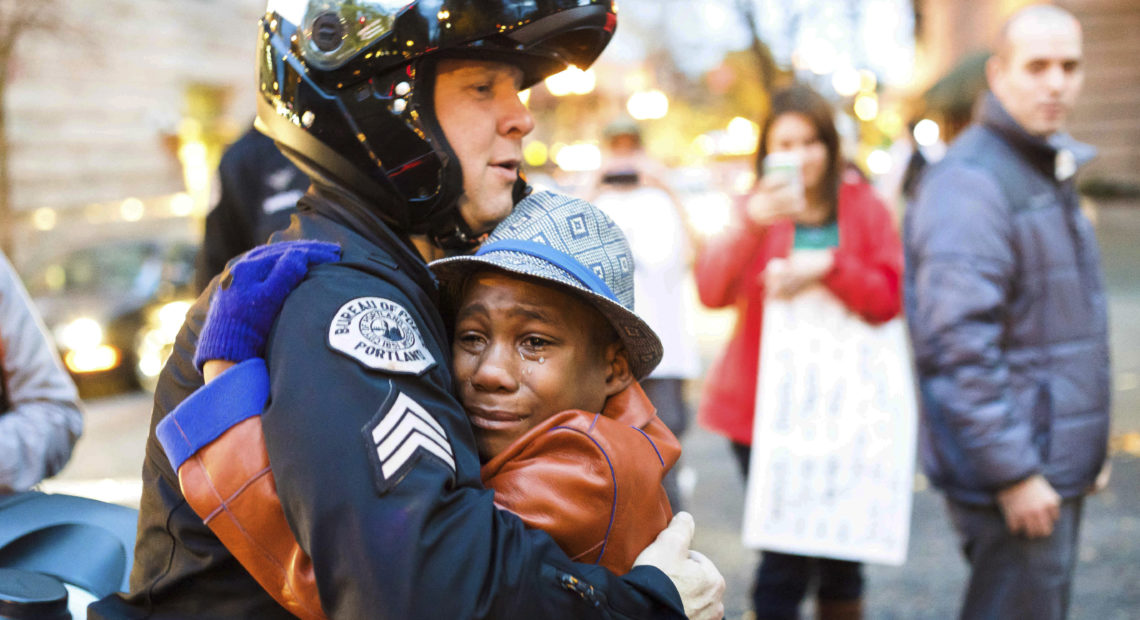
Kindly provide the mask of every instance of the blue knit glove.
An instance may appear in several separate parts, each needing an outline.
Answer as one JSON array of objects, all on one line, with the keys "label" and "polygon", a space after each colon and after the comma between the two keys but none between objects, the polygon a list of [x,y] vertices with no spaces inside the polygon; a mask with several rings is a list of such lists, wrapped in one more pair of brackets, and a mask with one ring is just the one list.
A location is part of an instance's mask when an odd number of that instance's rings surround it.
[{"label": "blue knit glove", "polygon": [[271,328],[286,298],[305,276],[310,266],[340,260],[340,248],[337,244],[315,241],[288,241],[259,246],[231,262],[219,286],[213,294],[205,323],[200,334],[193,365],[201,372],[204,362],[214,359],[238,362],[262,355]]}]

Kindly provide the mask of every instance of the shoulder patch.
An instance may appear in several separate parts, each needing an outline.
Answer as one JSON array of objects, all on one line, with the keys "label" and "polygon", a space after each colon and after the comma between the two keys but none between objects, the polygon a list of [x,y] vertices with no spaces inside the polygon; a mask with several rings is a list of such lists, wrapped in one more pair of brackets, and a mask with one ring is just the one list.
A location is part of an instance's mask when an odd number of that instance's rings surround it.
[{"label": "shoulder patch", "polygon": [[377,297],[358,297],[344,304],[336,313],[329,328],[328,343],[332,349],[358,361],[366,367],[396,373],[421,374],[435,365],[435,360],[425,343],[413,316],[400,304],[390,300]]},{"label": "shoulder patch", "polygon": [[374,469],[374,482],[378,492],[383,494],[391,490],[422,457],[433,458],[444,464],[454,475],[456,468],[453,451],[445,429],[425,408],[406,394],[397,391],[386,400],[376,415],[362,430]]}]

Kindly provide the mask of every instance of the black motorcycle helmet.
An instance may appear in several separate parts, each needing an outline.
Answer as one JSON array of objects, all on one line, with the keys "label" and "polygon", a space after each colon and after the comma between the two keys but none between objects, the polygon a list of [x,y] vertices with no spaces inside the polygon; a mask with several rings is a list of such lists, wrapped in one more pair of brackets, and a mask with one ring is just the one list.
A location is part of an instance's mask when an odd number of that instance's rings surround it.
[{"label": "black motorcycle helmet", "polygon": [[496,60],[515,64],[524,71],[524,89],[572,64],[584,69],[594,61],[611,39],[616,25],[615,0],[271,0],[261,23],[259,50],[260,94],[258,101],[258,126],[299,166],[315,179],[326,179],[377,207],[380,216],[402,234],[429,234],[440,246],[455,249],[477,243],[458,211],[457,202],[462,192],[461,168],[436,119],[432,103],[436,62],[443,57]]}]

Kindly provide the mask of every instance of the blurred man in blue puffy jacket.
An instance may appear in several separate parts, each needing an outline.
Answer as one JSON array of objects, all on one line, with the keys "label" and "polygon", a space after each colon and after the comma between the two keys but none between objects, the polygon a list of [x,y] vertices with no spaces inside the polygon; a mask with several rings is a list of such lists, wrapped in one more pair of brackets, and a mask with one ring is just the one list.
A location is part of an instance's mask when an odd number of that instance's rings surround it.
[{"label": "blurred man in blue puffy jacket", "polygon": [[915,205],[906,217],[906,307],[918,365],[923,406],[921,444],[922,464],[932,483],[946,494],[949,512],[972,570],[961,618],[1064,618],[1067,613],[1083,496],[1103,482],[1109,424],[1109,370],[1106,305],[1099,255],[1092,225],[1079,209],[1073,174],[1094,152],[1061,131],[1083,83],[1082,32],[1075,17],[1054,6],[1034,5],[1015,13],[1004,26],[986,72],[990,88],[977,123],[963,133],[923,182]]}]

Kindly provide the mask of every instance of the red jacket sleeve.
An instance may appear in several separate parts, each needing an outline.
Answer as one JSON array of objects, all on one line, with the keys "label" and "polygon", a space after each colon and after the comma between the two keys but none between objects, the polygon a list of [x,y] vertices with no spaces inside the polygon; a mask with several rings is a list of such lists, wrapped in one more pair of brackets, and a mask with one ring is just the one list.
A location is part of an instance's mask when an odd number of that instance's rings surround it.
[{"label": "red jacket sleeve", "polygon": [[741,196],[735,204],[733,220],[724,232],[703,244],[698,253],[695,270],[696,280],[700,300],[706,307],[715,308],[729,306],[737,301],[743,279],[753,272],[746,268],[752,263],[758,251],[762,248],[766,229],[755,226],[748,222],[744,212],[747,196]]},{"label": "red jacket sleeve", "polygon": [[901,305],[902,252],[900,238],[888,211],[868,184],[844,184],[841,191],[838,216],[840,231],[840,244],[834,254],[834,267],[822,281],[847,307],[870,323],[882,323],[898,315]]}]

